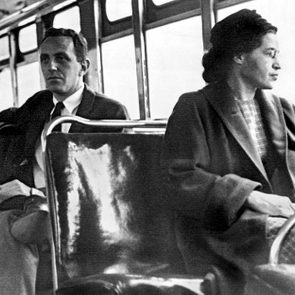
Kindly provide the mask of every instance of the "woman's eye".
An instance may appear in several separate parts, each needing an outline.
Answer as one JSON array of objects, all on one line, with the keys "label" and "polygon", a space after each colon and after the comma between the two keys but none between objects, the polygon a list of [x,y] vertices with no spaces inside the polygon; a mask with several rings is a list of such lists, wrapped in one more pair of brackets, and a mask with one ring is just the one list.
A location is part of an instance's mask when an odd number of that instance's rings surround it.
[{"label": "woman's eye", "polygon": [[274,51],[270,51],[266,52],[266,55],[272,58],[275,58],[278,52],[273,50]]}]

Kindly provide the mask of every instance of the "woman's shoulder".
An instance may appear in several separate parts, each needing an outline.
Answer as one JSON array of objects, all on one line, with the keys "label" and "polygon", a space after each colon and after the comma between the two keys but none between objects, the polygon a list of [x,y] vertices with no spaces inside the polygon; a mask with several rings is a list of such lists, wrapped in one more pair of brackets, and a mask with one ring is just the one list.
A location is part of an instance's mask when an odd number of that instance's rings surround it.
[{"label": "woman's shoulder", "polygon": [[182,94],[179,99],[179,103],[183,104],[196,105],[200,106],[208,103],[206,97],[216,96],[216,94],[220,93],[222,87],[223,87],[220,83],[218,84],[213,83],[207,85],[200,89],[196,91],[188,92]]},{"label": "woman's shoulder", "polygon": [[180,95],[179,100],[184,101],[197,101],[203,98],[211,87],[210,85],[209,85],[204,86],[204,87],[197,90],[193,91],[186,92]]}]

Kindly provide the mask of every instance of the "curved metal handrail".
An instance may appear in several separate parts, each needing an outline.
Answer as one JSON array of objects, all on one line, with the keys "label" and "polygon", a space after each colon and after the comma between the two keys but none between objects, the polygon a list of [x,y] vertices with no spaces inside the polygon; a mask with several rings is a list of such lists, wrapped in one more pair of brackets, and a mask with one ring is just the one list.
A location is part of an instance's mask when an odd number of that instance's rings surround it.
[{"label": "curved metal handrail", "polygon": [[284,224],[280,230],[273,243],[270,250],[269,259],[269,263],[273,265],[277,265],[278,263],[280,250],[283,242],[290,229],[295,225],[295,214],[289,218]]},{"label": "curved metal handrail", "polygon": [[164,128],[167,124],[167,120],[92,120],[88,119],[78,116],[70,115],[65,116],[59,116],[54,119],[45,127],[44,131],[45,139],[57,125],[68,122],[69,123],[75,122],[90,126],[102,127],[119,128],[133,128],[138,127],[151,128],[156,127],[160,128],[160,127]]}]

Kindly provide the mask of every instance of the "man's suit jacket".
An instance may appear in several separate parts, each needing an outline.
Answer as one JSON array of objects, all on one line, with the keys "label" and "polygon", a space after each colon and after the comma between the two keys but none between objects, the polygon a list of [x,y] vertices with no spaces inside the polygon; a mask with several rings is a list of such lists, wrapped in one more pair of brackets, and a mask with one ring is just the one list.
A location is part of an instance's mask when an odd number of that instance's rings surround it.
[{"label": "man's suit jacket", "polygon": [[[45,123],[49,120],[50,113],[54,106],[52,98],[52,92],[45,90],[37,93],[27,100],[25,104],[19,108],[5,110],[0,113],[0,122],[13,123],[16,129],[15,135],[11,136],[9,146],[5,146],[3,153],[5,156],[1,164],[0,183],[14,179],[18,179],[28,185],[33,187],[33,162],[37,140],[39,139]],[[116,101],[95,92],[93,92],[86,84],[82,96],[82,100],[75,115],[90,119],[124,119],[128,118],[127,110],[123,105]],[[82,125],[77,123],[73,123],[69,132],[85,133],[96,132],[107,132],[107,129]]]},{"label": "man's suit jacket", "polygon": [[200,266],[208,264],[222,263],[224,259],[242,268],[247,269],[257,263],[266,262],[269,250],[267,235],[268,230],[266,220],[268,216],[244,208],[245,201],[249,194],[254,190],[287,196],[294,202],[295,119],[294,108],[290,103],[273,95],[267,95],[261,91],[257,91],[256,98],[260,105],[263,122],[269,142],[269,155],[267,159],[267,163],[263,164],[252,140],[247,124],[229,87],[224,83],[218,83],[207,86],[198,92],[187,93],[180,97],[168,122],[163,153],[163,166],[169,193],[167,205],[177,212],[176,234],[180,246],[185,258],[188,271],[194,273],[200,270]]}]

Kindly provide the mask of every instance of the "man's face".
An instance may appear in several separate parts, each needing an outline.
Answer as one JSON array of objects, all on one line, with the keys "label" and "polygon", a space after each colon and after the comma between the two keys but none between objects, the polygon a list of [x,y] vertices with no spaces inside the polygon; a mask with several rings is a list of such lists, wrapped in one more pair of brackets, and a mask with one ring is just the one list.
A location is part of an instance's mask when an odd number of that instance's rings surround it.
[{"label": "man's face", "polygon": [[268,33],[262,37],[262,42],[261,46],[255,49],[251,52],[244,55],[244,60],[241,67],[241,74],[245,82],[251,86],[255,88],[266,89],[273,89],[273,82],[277,80],[278,76],[278,70],[280,69],[280,65],[278,59],[278,54],[279,50],[277,36],[273,33]]},{"label": "man's face", "polygon": [[77,61],[73,42],[71,37],[61,36],[56,37],[49,37],[40,45],[40,60],[42,72],[46,83],[46,88],[53,92],[56,98],[61,101],[68,97],[81,87],[83,83],[83,76],[85,73],[81,63]]}]

